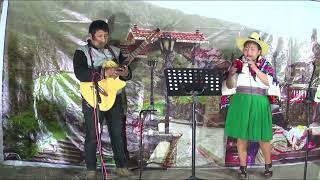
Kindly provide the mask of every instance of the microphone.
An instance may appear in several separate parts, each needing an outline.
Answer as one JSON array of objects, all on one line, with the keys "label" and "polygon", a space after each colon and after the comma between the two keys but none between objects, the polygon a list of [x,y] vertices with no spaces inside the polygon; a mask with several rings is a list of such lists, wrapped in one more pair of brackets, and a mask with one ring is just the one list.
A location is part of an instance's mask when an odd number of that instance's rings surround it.
[{"label": "microphone", "polygon": [[244,55],[243,54],[241,61],[242,59],[243,64],[246,64],[246,68],[247,66],[250,73],[251,70],[251,66],[252,65],[248,64],[249,59]]},{"label": "microphone", "polygon": [[248,59],[244,54],[242,57],[242,62],[244,63],[248,63]]}]

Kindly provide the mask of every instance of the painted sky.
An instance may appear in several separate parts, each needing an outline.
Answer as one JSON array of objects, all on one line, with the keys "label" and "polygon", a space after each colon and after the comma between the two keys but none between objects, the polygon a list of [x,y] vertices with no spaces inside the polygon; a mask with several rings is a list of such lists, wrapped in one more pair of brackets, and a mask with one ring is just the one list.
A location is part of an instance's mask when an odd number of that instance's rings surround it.
[{"label": "painted sky", "polygon": [[289,37],[294,37],[303,40],[310,40],[311,33],[313,28],[317,28],[320,32],[320,2],[312,1],[146,1],[148,2],[163,7],[173,9],[177,9],[189,14],[195,14],[207,17],[216,18],[242,24],[249,27],[257,29],[280,36]]}]

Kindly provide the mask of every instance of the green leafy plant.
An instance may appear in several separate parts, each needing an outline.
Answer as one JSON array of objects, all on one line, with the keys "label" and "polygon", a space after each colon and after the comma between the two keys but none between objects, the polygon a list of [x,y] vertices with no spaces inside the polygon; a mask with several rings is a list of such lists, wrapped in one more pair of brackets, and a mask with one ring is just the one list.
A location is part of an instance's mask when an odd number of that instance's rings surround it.
[{"label": "green leafy plant", "polygon": [[64,126],[59,120],[61,118],[62,118],[59,112],[59,107],[57,104],[53,104],[45,101],[44,100],[42,101],[38,101],[38,106],[39,118],[43,121],[47,128],[53,135],[57,140],[65,139],[66,135],[66,132]]},{"label": "green leafy plant", "polygon": [[4,135],[5,143],[5,151],[18,153],[17,154],[23,159],[29,159],[33,157],[37,152],[38,148],[35,141],[36,132],[40,129],[32,111],[28,111],[22,112],[16,115],[11,117],[7,120],[8,122],[7,126],[6,126]]}]

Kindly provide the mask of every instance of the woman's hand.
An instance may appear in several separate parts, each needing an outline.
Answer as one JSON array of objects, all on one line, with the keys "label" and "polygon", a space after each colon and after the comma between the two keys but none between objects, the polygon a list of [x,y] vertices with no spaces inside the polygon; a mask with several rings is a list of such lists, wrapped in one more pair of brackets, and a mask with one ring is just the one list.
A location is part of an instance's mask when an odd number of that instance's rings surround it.
[{"label": "woman's hand", "polygon": [[236,68],[237,64],[235,62],[231,67],[229,71],[229,73],[232,77],[235,73],[236,75],[236,73],[238,70],[237,66]]},{"label": "woman's hand", "polygon": [[258,69],[258,67],[256,65],[255,60],[248,59],[248,64],[251,69],[256,72]]}]

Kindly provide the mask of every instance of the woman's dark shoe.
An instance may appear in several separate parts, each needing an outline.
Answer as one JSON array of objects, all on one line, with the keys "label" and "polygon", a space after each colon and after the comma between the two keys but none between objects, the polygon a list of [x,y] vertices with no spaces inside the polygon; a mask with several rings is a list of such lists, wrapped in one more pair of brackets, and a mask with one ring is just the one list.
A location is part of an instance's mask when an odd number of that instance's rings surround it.
[{"label": "woman's dark shoe", "polygon": [[265,164],[265,169],[264,174],[263,172],[264,177],[269,178],[273,176],[273,172],[272,163],[268,164]]},{"label": "woman's dark shoe", "polygon": [[246,180],[247,178],[247,166],[240,166],[240,168],[238,174],[238,178],[241,180]]}]

